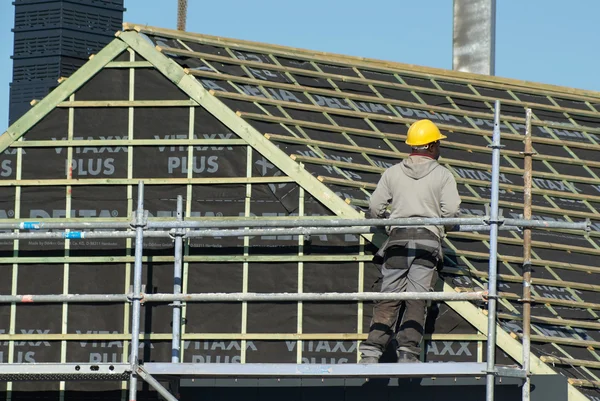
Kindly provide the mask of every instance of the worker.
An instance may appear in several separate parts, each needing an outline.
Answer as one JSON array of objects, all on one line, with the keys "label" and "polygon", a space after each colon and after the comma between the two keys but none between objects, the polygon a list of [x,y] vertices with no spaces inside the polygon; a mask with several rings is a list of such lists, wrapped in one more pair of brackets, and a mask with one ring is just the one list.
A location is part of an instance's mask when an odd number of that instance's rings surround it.
[{"label": "worker", "polygon": [[[369,211],[372,218],[449,218],[458,217],[461,201],[454,176],[437,161],[440,155],[440,141],[446,138],[432,121],[425,119],[414,122],[408,130],[406,142],[413,149],[408,158],[384,171],[369,201]],[[406,227],[392,227],[387,227],[389,237],[378,251],[374,261],[379,257],[382,283],[381,292],[387,293],[432,291],[436,281],[438,268],[443,265],[442,239],[449,227],[440,226]],[[361,363],[378,363],[396,331],[402,301],[380,301],[375,303],[368,339],[360,344]],[[396,336],[397,345],[396,354],[398,362],[420,362],[420,345],[423,336],[427,302],[423,300],[407,300]]]}]

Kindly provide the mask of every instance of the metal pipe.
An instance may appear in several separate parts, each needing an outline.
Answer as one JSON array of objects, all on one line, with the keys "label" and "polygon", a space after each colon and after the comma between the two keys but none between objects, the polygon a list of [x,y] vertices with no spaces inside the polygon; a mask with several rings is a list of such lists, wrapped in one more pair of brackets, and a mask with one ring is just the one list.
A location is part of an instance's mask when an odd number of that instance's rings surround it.
[{"label": "metal pipe", "polygon": [[15,229],[26,230],[64,229],[127,229],[131,227],[130,222],[50,222],[26,221],[25,222],[11,223],[0,223],[0,230],[11,230]]},{"label": "metal pipe", "polygon": [[[186,232],[184,236],[188,238],[207,237],[232,237],[272,235],[319,235],[328,234],[332,235],[351,234],[361,234],[383,232],[382,228],[361,225],[353,227],[308,227],[249,229],[200,229]],[[123,239],[136,237],[136,233],[131,231],[97,232],[56,232],[44,233],[38,232],[28,233],[0,233],[0,240],[62,239],[78,240],[83,239]],[[585,230],[589,229],[589,222],[549,222],[536,220],[512,219],[499,219],[497,223],[498,229],[504,231],[520,231],[520,227],[529,227],[535,229],[564,229]],[[148,238],[168,238],[174,236],[175,231],[145,231],[144,236]],[[459,225],[458,231],[490,231],[490,227],[486,225]]]},{"label": "metal pipe", "polygon": [[[132,238],[136,238],[136,232],[132,231],[94,232],[71,231],[69,232],[32,232],[0,233],[0,240],[13,240],[44,239],[68,239],[72,240],[87,239],[111,239],[120,238],[118,239]],[[152,231],[146,233],[145,237],[164,238],[168,238],[171,234],[167,231]]]},{"label": "metal pipe", "polygon": [[[331,235],[350,234],[359,234],[383,232],[383,229],[373,226],[362,225],[353,227],[306,227],[284,228],[266,228],[244,229],[200,229],[186,232],[186,238],[209,237],[234,237],[271,235],[269,236],[284,235],[318,235],[327,234]],[[498,230],[507,231],[520,231],[520,226],[523,225],[534,228],[562,228],[586,230],[588,226],[587,222],[576,223],[564,222],[549,222],[534,220],[527,221],[522,219],[508,219],[503,221],[508,225],[503,225],[501,220],[497,221],[496,226]],[[468,225],[460,225],[458,231],[490,231],[490,226]]]},{"label": "metal pipe", "polygon": [[512,226],[535,229],[564,229],[583,230],[585,231],[589,229],[591,222],[589,221],[578,222],[556,221],[533,220],[523,219],[510,219],[500,219],[503,225]]},{"label": "metal pipe", "polygon": [[168,401],[178,401],[178,399],[174,396],[166,389],[152,376],[142,367],[138,366],[135,372],[145,381],[161,395]]},{"label": "metal pipe", "polygon": [[[530,343],[531,303],[531,229],[525,228],[523,234],[523,294],[522,298],[523,304],[523,335],[522,339],[523,347],[523,361],[522,366],[526,376],[522,389],[522,401],[530,401]],[[526,126],[524,154],[524,211],[523,215],[524,219],[531,219],[532,211],[532,154],[533,150],[532,146],[531,127],[532,109],[526,108]]]},{"label": "metal pipe", "polygon": [[[454,232],[456,231],[461,232],[465,232],[490,231],[491,227],[489,226],[467,225],[461,225],[456,229],[452,230],[449,232]],[[501,225],[498,230],[505,231],[521,231],[521,228],[513,225],[509,226],[505,225]]]},{"label": "metal pipe", "polygon": [[366,226],[360,226],[358,227],[307,227],[285,228],[246,229],[217,229],[213,230],[207,229],[188,231],[185,236],[189,238],[208,237],[233,237],[270,235],[268,236],[287,235],[314,235],[327,234],[334,235],[339,234],[358,234],[384,232],[381,228]]},{"label": "metal pipe", "polygon": [[[181,330],[181,302],[177,299],[174,303],[172,325],[172,356],[171,360],[174,364],[180,362]],[[174,260],[174,281],[173,294],[177,295],[181,294],[182,288],[182,258],[183,240],[182,236],[184,233],[180,228],[176,233],[175,239]],[[180,194],[177,198],[177,212],[176,217],[178,222],[183,221],[183,202],[182,197]]]},{"label": "metal pipe", "polygon": [[132,314],[131,345],[130,364],[132,373],[130,378],[129,401],[136,401],[137,397],[137,372],[139,352],[140,313],[141,305],[142,260],[143,254],[144,226],[145,222],[144,209],[144,184],[141,180],[138,185],[138,197],[137,208],[135,218],[135,226],[136,230],[135,245],[134,279],[133,284]]},{"label": "metal pipe", "polygon": [[322,301],[325,302],[338,301],[415,300],[413,299],[438,301],[477,300],[484,300],[487,296],[487,291],[479,291],[475,292],[414,292],[392,293],[364,292],[366,293],[240,293],[207,293],[181,294],[177,295],[168,293],[143,294],[143,302],[172,302],[176,301],[195,302],[270,302]]},{"label": "metal pipe", "polygon": [[200,220],[176,222],[178,221],[148,221],[148,228],[152,229],[161,228],[208,228],[212,229],[219,228],[260,227],[260,228],[273,227],[340,227],[363,226],[414,226],[437,225],[479,225],[483,226],[487,225],[485,217],[471,218],[423,218],[414,217],[410,218],[388,219],[304,219],[282,220],[267,220],[247,219],[215,221]]},{"label": "metal pipe", "polygon": [[[491,230],[491,226],[480,226],[466,225],[462,225],[457,227],[459,228],[449,232],[456,232],[454,231],[463,232],[482,232],[480,231],[488,232]],[[522,231],[521,227],[516,226],[512,225],[500,225],[498,228],[499,231],[515,231],[520,232]]]},{"label": "metal pipe", "polygon": [[[184,294],[180,293],[160,293],[148,294],[140,293],[141,302],[173,302],[174,306],[183,302],[223,302],[308,301],[363,301],[419,299],[440,301],[449,300],[481,300],[486,298],[487,291],[480,291],[463,293],[441,292],[427,292],[381,293],[375,292],[353,293],[214,293],[204,293]],[[0,295],[0,304],[11,303],[120,303],[136,299],[135,294],[48,294],[46,295]]]},{"label": "metal pipe", "polygon": [[[285,228],[246,229],[217,229],[213,230],[207,229],[188,231],[185,236],[188,238],[207,237],[231,237],[254,236],[260,236],[267,235],[271,236],[282,235],[320,235],[327,234],[331,235],[350,234],[359,234],[385,232],[381,228],[366,226],[359,226],[357,227],[307,227]],[[490,231],[489,226],[467,225],[463,226],[459,226],[459,229],[454,231],[468,232],[477,231]],[[500,230],[507,231],[520,231],[520,228],[512,226],[501,226]]]},{"label": "metal pipe", "polygon": [[20,303],[24,304],[31,303],[37,304],[42,303],[112,303],[127,302],[129,297],[125,294],[47,294],[45,295],[0,295],[0,304],[13,303]]},{"label": "metal pipe", "polygon": [[73,240],[82,239],[88,239],[92,238],[96,239],[103,238],[135,238],[135,232],[120,231],[110,232],[86,232],[72,231],[70,232],[28,232],[4,233],[0,233],[0,239],[5,240],[16,240],[20,239],[24,240],[29,239],[69,239]]},{"label": "metal pipe", "polygon": [[[305,235],[328,234],[354,234],[373,233],[384,230],[378,227],[383,225],[392,226],[443,225],[455,225],[459,227],[457,231],[489,231],[488,218],[417,219],[411,218],[390,220],[382,219],[365,219],[307,220],[309,221],[295,220],[291,221],[273,220],[267,221],[267,228],[225,230],[213,229],[205,226],[213,225],[218,222],[158,222],[163,229],[174,225],[179,229],[186,228],[183,223],[199,223],[199,229],[187,232],[186,237],[202,237],[206,236],[219,237],[254,235]],[[71,231],[69,232],[28,232],[0,233],[0,240],[55,239],[99,239],[134,238],[137,234],[133,231],[94,232],[90,231]],[[528,227],[540,229],[563,229],[586,230],[590,227],[590,221],[578,222],[548,221],[520,219],[498,219],[499,230],[519,230],[519,227]],[[145,237],[166,238],[172,236],[173,232],[157,230],[158,231],[145,231]],[[253,220],[245,222],[250,226],[262,226],[263,222]],[[225,221],[226,225],[234,227],[244,223]],[[278,225],[287,228],[273,228]],[[92,228],[93,224],[85,227]]]},{"label": "metal pipe", "polygon": [[488,302],[488,328],[487,351],[486,396],[486,401],[494,401],[495,374],[496,328],[497,266],[498,222],[499,206],[499,178],[500,156],[500,102],[496,99],[494,114],[494,125],[492,141],[492,169],[491,192],[490,218],[489,222],[491,226],[490,233],[490,250],[489,261],[488,284],[489,301]]},{"label": "metal pipe", "polygon": [[307,227],[285,228],[246,229],[235,229],[195,230],[186,232],[186,237],[190,238],[205,237],[225,237],[258,236],[267,235],[271,236],[284,235],[318,235],[327,234],[331,235],[350,234],[359,234],[385,232],[381,228],[366,226],[359,226],[357,227]]}]

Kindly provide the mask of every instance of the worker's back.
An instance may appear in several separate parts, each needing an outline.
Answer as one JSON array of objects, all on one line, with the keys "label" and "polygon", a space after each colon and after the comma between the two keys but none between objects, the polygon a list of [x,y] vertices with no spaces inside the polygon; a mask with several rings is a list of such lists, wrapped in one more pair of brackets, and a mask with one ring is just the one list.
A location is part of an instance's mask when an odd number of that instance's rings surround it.
[{"label": "worker's back", "polygon": [[[458,217],[460,202],[460,198],[457,192],[455,179],[449,171],[432,158],[419,155],[413,155],[385,171],[379,183],[370,200],[370,206],[371,216],[375,218],[384,216],[386,206],[389,201],[391,210],[389,218],[426,217],[430,218],[449,217]],[[430,226],[428,228],[440,237],[442,232],[440,227]]]}]

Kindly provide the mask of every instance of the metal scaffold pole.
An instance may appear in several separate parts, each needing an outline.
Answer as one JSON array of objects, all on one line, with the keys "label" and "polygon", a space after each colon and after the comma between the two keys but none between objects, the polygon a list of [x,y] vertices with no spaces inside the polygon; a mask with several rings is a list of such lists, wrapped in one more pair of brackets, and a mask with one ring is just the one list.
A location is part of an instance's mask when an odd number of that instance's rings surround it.
[{"label": "metal scaffold pole", "polygon": [[[180,362],[181,332],[181,300],[177,300],[173,302],[172,340],[172,355],[171,360],[174,364]],[[183,245],[182,230],[178,230],[175,234],[174,261],[174,281],[173,294],[176,296],[182,293],[182,255]],[[176,217],[178,222],[183,221],[183,204],[182,197],[180,194],[177,198],[177,212]]]},{"label": "metal scaffold pole", "polygon": [[[523,347],[523,361],[522,366],[526,376],[522,389],[522,401],[530,401],[530,354],[531,294],[531,228],[525,228],[523,234],[523,293],[522,297],[523,307],[523,335],[522,339]],[[523,217],[527,220],[532,218],[532,157],[533,153],[531,131],[531,125],[532,109],[526,109],[526,127],[524,153],[524,212]]]},{"label": "metal scaffold pole", "polygon": [[[176,229],[174,233],[174,272],[173,295],[178,297],[182,292],[182,285],[183,281],[182,274],[183,244],[183,237],[185,233],[183,229]],[[181,317],[182,309],[182,302],[176,299],[173,303],[172,334],[172,350],[171,363],[177,363],[181,362],[181,341],[182,321]],[[177,198],[177,205],[176,218],[177,222],[183,222],[183,199],[180,194]],[[179,379],[176,378],[171,381],[172,390],[175,394],[179,394]]]},{"label": "metal scaffold pole", "polygon": [[144,208],[144,184],[141,180],[138,185],[138,195],[137,208],[135,216],[135,227],[136,231],[135,244],[135,251],[134,274],[132,304],[132,319],[130,364],[131,372],[129,394],[129,401],[137,401],[137,371],[139,352],[140,313],[141,305],[142,260],[145,222],[146,218]]},{"label": "metal scaffold pole", "polygon": [[486,401],[494,401],[495,371],[496,329],[497,287],[497,260],[499,201],[499,180],[500,158],[500,102],[496,100],[494,114],[494,125],[492,141],[492,175],[491,184],[490,227],[490,249],[488,283],[488,325],[487,348]]}]

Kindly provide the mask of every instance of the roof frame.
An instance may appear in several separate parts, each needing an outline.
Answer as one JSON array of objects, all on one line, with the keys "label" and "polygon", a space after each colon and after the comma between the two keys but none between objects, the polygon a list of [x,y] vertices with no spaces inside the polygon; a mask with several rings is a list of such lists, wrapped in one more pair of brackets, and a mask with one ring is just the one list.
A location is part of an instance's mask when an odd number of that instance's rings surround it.
[{"label": "roof frame", "polygon": [[[117,34],[121,39],[148,61],[158,70],[194,100],[251,146],[274,164],[283,172],[293,179],[314,197],[328,207],[332,212],[341,217],[350,218],[365,218],[311,174],[277,147],[263,135],[202,86],[200,82],[186,72],[182,67],[159,51],[135,31],[127,31]],[[447,305],[455,311],[480,332],[487,336],[487,317],[482,310],[467,301],[447,301]],[[497,341],[496,345],[518,362],[522,363],[522,344],[505,331],[497,323]],[[538,374],[556,374],[556,372],[534,355],[531,355],[531,372]],[[584,401],[588,398],[573,386],[569,384],[568,392],[570,401]],[[376,245],[381,245],[384,239],[383,235],[364,234],[363,237]],[[444,292],[456,292],[454,288],[444,281],[442,287]]]},{"label": "roof frame", "polygon": [[[363,216],[310,173],[303,168],[302,164],[295,161],[282,151],[272,142],[217,98],[209,93],[196,79],[175,62],[150,45],[144,37],[137,32],[117,32],[114,40],[71,76],[10,127],[0,137],[0,152],[4,151],[70,96],[123,52],[130,48],[144,57],[147,61],[200,105],[229,128],[253,148],[271,161],[283,172],[331,210],[336,216],[348,218],[363,218]],[[481,333],[487,336],[487,317],[481,309],[466,301],[446,301],[447,305],[455,311]],[[518,362],[522,362],[522,344],[497,325],[497,341],[496,345]],[[381,69],[397,68],[406,69],[407,65],[397,63],[377,62],[368,59],[317,53],[311,55],[331,56],[331,62],[357,63],[366,68]],[[531,355],[531,372],[537,374],[556,374],[556,372],[535,355]],[[535,84],[534,87],[551,92],[564,91],[563,94],[578,94],[596,97],[599,93]],[[568,384],[569,401],[583,401],[588,399],[576,388]],[[363,234],[364,238],[379,246],[385,239],[383,235]],[[453,79],[470,79],[480,82],[488,82],[480,76],[469,76],[473,74],[460,74]],[[454,288],[445,281],[441,285],[444,292],[456,292]],[[424,73],[434,73],[444,77],[443,71],[433,69]],[[525,83],[508,80],[514,86],[523,88]],[[161,35],[169,30],[158,30],[152,33]],[[304,50],[298,50],[303,54],[309,54]],[[224,42],[231,43],[220,38],[215,38]],[[427,69],[416,68],[417,72]],[[272,46],[274,50],[280,47]],[[327,61],[326,57],[319,58]]]}]

